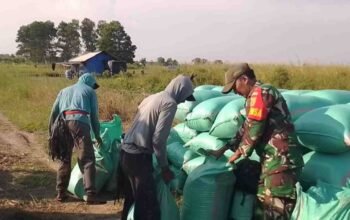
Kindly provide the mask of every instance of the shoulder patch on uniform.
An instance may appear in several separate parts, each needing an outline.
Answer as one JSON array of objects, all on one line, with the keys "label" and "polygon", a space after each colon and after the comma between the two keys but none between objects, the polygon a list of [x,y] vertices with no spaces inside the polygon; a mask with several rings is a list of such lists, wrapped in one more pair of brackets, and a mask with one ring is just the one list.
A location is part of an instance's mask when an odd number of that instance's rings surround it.
[{"label": "shoulder patch on uniform", "polygon": [[253,93],[253,94],[250,99],[249,106],[249,111],[247,115],[248,118],[260,121],[266,119],[267,115],[267,109],[262,97],[262,90],[259,86]]}]

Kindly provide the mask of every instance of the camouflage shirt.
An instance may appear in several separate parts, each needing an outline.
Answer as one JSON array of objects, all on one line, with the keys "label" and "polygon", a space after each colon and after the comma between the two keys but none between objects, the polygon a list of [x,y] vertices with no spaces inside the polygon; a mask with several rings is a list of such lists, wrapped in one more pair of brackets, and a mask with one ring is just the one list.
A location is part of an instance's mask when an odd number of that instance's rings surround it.
[{"label": "camouflage shirt", "polygon": [[249,157],[252,153],[254,149],[261,159],[263,175],[269,175],[274,173],[278,173],[283,171],[304,166],[302,155],[295,143],[294,127],[291,121],[291,117],[285,101],[281,94],[277,89],[270,85],[257,82],[246,99],[245,109],[246,111],[246,119],[239,132],[237,133],[236,138],[239,142],[238,148],[244,157]]}]

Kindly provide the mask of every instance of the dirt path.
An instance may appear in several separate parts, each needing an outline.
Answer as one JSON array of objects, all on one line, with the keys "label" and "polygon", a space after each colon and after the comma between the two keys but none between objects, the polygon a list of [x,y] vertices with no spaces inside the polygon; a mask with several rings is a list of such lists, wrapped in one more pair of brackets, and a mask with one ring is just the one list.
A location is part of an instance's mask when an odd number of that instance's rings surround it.
[{"label": "dirt path", "polygon": [[66,220],[73,219],[119,219],[121,208],[120,204],[115,205],[110,201],[104,205],[87,205],[83,202],[72,198],[68,203],[60,203],[55,201],[55,186],[56,170],[57,164],[49,160],[48,156],[44,151],[44,147],[37,141],[38,137],[33,134],[25,132],[19,130],[0,113],[0,219],[62,219]]}]

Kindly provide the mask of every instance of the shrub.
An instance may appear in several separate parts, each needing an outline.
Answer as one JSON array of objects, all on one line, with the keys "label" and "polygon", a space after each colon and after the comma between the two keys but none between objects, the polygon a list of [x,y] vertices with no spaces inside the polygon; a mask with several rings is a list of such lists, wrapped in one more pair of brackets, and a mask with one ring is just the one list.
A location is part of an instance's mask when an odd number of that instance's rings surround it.
[{"label": "shrub", "polygon": [[289,88],[290,86],[290,77],[287,69],[286,69],[282,67],[278,67],[271,73],[269,82],[279,88]]}]

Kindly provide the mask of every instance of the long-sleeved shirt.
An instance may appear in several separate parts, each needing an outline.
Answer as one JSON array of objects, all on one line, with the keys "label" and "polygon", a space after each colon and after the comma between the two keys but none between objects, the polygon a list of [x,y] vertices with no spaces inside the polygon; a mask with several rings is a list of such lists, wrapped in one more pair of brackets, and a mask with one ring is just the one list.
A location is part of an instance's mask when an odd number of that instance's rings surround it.
[{"label": "long-sleeved shirt", "polygon": [[65,88],[60,91],[53,105],[50,117],[49,127],[49,131],[51,131],[51,127],[58,115],[65,111],[72,110],[77,110],[82,111],[88,114],[78,114],[66,115],[66,120],[75,120],[80,121],[84,123],[90,124],[96,137],[100,135],[100,128],[98,112],[98,103],[96,93],[93,88],[96,81],[93,75],[88,72],[80,77],[77,83],[71,86]]},{"label": "long-sleeved shirt", "polygon": [[242,127],[235,137],[240,141],[238,149],[245,157],[250,156],[254,149],[260,157],[263,163],[263,173],[270,174],[280,172],[287,169],[291,169],[304,166],[302,156],[297,147],[293,136],[294,134],[294,127],[291,121],[291,117],[285,101],[279,91],[270,85],[257,82],[256,83],[246,100],[246,111],[247,117]]},{"label": "long-sleeved shirt", "polygon": [[181,75],[179,75],[170,82],[164,91],[151,95],[144,99],[138,107],[138,109],[132,125],[126,134],[123,142],[122,149],[127,152],[132,154],[145,153],[151,154],[155,153],[159,166],[163,167],[168,165],[166,149],[166,143],[177,108],[177,104],[182,102],[193,93],[193,86],[189,77]]}]

